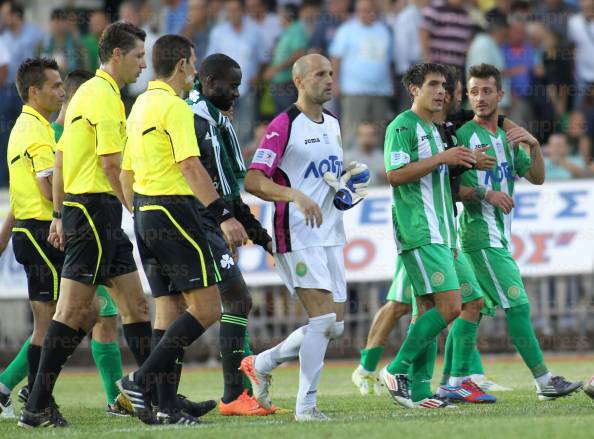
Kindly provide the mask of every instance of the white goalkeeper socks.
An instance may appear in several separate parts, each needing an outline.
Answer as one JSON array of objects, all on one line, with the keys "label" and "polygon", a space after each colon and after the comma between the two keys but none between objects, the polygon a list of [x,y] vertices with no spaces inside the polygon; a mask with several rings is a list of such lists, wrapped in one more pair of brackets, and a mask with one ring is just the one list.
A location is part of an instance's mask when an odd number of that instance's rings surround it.
[{"label": "white goalkeeper socks", "polygon": [[296,404],[296,415],[298,416],[311,409],[316,407],[317,397],[317,390],[324,359],[328,344],[336,322],[336,313],[329,313],[321,316],[310,318],[308,328],[301,345],[299,352],[300,366],[299,383],[299,387]]},{"label": "white goalkeeper socks", "polygon": [[298,328],[294,331],[283,341],[277,345],[257,355],[255,361],[255,368],[259,373],[270,374],[274,368],[285,362],[299,358],[299,351],[303,340],[309,325],[305,325]]}]

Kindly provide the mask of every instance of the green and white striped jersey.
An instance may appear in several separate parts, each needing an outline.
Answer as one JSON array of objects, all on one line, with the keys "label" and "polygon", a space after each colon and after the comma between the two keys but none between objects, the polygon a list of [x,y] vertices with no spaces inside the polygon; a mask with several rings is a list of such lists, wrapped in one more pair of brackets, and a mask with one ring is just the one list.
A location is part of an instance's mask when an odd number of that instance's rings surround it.
[{"label": "green and white striped jersey", "polygon": [[[442,165],[418,181],[393,188],[393,199],[392,216],[398,253],[429,244],[443,244],[455,249],[456,243],[456,232],[448,171],[448,166]],[[384,156],[386,172],[401,168],[408,164],[426,159],[445,150],[437,127],[433,123],[427,124],[409,109],[397,116],[387,128],[384,149]]]},{"label": "green and white striped jersey", "polygon": [[[481,186],[491,190],[503,192],[512,197],[514,192],[514,181],[516,176],[522,176],[530,169],[531,161],[527,153],[520,147],[515,150],[508,142],[504,131],[499,127],[494,135],[474,121],[470,121],[457,130],[457,136],[459,144],[465,145],[471,149],[488,146],[492,147],[486,153],[493,156],[497,159],[497,164],[491,169],[486,171],[468,170],[461,175],[461,185],[469,187],[476,187]],[[480,202],[470,202],[464,203],[464,209],[460,217],[460,232],[461,246],[464,251],[472,251],[490,247],[507,248],[511,240],[511,223],[513,212],[507,215],[500,209],[489,204],[485,199]]]}]

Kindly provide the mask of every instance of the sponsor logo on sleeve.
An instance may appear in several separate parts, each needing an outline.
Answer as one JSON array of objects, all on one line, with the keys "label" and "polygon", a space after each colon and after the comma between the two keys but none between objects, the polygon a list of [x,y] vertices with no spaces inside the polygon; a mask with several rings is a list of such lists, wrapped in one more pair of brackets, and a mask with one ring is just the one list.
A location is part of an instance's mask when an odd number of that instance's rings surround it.
[{"label": "sponsor logo on sleeve", "polygon": [[258,149],[255,154],[252,160],[252,163],[257,164],[263,164],[268,167],[272,167],[277,154],[274,151],[266,149]]},{"label": "sponsor logo on sleeve", "polygon": [[409,154],[406,153],[401,151],[395,151],[397,152],[392,152],[390,158],[390,162],[391,166],[396,166],[405,165],[409,163],[410,163],[410,158]]}]

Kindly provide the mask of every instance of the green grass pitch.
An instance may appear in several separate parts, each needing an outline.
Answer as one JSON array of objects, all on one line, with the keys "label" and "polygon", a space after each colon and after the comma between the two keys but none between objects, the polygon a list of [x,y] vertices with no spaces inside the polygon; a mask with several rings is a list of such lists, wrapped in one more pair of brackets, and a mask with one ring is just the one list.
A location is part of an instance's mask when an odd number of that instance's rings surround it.
[{"label": "green grass pitch", "polygon": [[[466,405],[450,410],[408,410],[395,406],[387,395],[361,397],[349,379],[356,362],[329,362],[324,370],[319,395],[319,406],[333,421],[321,424],[296,424],[291,415],[297,388],[298,370],[294,367],[282,367],[275,371],[273,383],[273,400],[279,407],[286,408],[285,414],[278,414],[262,418],[223,417],[214,412],[206,416],[202,425],[190,428],[166,426],[154,427],[143,425],[136,419],[107,417],[103,410],[105,402],[100,380],[95,371],[83,372],[65,372],[57,385],[55,395],[63,413],[71,425],[68,429],[44,430],[23,430],[16,427],[16,421],[0,418],[0,439],[47,436],[85,439],[122,437],[131,438],[215,438],[220,439],[253,438],[263,439],[318,438],[366,439],[379,438],[408,438],[413,439],[436,438],[505,439],[594,438],[594,402],[583,393],[552,402],[539,402],[536,398],[530,374],[516,357],[495,358],[486,356],[484,360],[487,373],[490,378],[504,385],[513,387],[515,391],[496,393],[499,401],[493,405]],[[219,399],[222,388],[222,377],[219,369],[187,368],[182,378],[181,391],[193,399]],[[569,378],[587,380],[594,372],[594,357],[549,357],[548,364],[554,373],[562,374]],[[16,402],[16,410],[20,412],[20,404]]]}]

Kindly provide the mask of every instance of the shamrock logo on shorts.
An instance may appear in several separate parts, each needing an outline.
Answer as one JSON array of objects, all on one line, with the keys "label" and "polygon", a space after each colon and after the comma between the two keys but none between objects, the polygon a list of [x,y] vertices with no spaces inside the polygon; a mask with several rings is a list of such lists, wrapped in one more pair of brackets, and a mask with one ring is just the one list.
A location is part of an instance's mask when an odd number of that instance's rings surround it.
[{"label": "shamrock logo on shorts", "polygon": [[471,295],[472,291],[472,286],[468,283],[462,283],[460,286],[461,293],[462,297],[467,297]]},{"label": "shamrock logo on shorts", "polygon": [[439,286],[443,284],[445,280],[445,276],[443,273],[439,272],[434,272],[431,277],[431,283],[435,286]]},{"label": "shamrock logo on shorts", "polygon": [[307,265],[303,262],[298,262],[295,269],[296,273],[299,277],[302,277],[306,275],[308,270]]},{"label": "shamrock logo on shorts", "polygon": [[232,258],[229,254],[224,254],[220,262],[221,267],[225,269],[228,269],[235,264],[233,259]]},{"label": "shamrock logo on shorts", "polygon": [[517,299],[520,295],[520,288],[517,286],[513,285],[507,290],[507,294],[510,299]]}]

